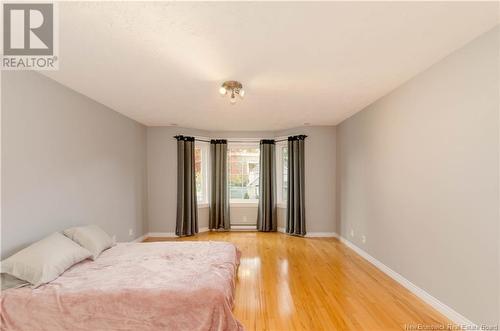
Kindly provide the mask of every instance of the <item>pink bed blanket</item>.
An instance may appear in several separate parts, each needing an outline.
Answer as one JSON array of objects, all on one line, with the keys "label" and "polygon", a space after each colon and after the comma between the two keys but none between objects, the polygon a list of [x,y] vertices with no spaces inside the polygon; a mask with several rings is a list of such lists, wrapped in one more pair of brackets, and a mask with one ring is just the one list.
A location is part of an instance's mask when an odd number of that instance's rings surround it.
[{"label": "pink bed blanket", "polygon": [[94,261],[86,260],[72,267],[55,280],[36,289],[30,287],[6,290],[1,293],[1,330],[24,330],[28,331],[45,330],[55,331],[60,330],[184,330],[188,331],[227,330],[243,330],[243,326],[235,319],[232,313],[237,267],[239,263],[239,252],[233,244],[222,242],[164,242],[160,243],[133,243],[119,244],[105,251]]}]

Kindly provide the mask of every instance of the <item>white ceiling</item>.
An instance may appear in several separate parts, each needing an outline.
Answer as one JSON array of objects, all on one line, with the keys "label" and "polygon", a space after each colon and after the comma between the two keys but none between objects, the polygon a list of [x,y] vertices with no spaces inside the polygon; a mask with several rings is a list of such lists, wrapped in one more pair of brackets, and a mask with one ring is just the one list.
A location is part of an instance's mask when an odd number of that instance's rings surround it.
[{"label": "white ceiling", "polygon": [[[129,117],[149,126],[172,125],[212,130],[275,130],[301,126],[306,122],[312,125],[334,125],[381,97],[442,58],[498,24],[498,4],[494,2],[275,2],[68,2],[59,4],[60,28],[60,70],[43,74]],[[241,81],[248,95],[234,106],[218,94],[220,83],[232,79]]]}]

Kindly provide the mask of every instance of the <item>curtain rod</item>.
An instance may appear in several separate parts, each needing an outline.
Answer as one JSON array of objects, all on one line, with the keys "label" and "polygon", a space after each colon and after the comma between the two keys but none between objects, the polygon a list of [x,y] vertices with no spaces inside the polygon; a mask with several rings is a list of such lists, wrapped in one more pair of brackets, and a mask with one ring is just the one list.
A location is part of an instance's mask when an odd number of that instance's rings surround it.
[{"label": "curtain rod", "polygon": [[[276,142],[281,142],[289,140],[287,139],[276,140],[272,139],[264,139],[246,140],[242,140],[240,141],[236,140],[232,140],[221,138],[214,138],[213,140],[227,140],[228,143],[260,143],[261,140],[273,140]],[[210,143],[211,141],[211,140],[207,140],[199,139],[195,138],[195,141],[198,141]]]},{"label": "curtain rod", "polygon": [[[279,142],[288,141],[288,137],[283,137],[285,136],[274,138],[235,138],[235,140],[233,140],[226,138],[213,138],[198,136],[189,135],[185,135],[185,136],[189,136],[194,138],[197,141],[205,142],[210,143],[211,140],[227,140],[228,143],[260,143],[260,140],[275,140],[275,142]],[[176,137],[175,135],[174,138]],[[237,139],[242,139],[240,140]]]}]

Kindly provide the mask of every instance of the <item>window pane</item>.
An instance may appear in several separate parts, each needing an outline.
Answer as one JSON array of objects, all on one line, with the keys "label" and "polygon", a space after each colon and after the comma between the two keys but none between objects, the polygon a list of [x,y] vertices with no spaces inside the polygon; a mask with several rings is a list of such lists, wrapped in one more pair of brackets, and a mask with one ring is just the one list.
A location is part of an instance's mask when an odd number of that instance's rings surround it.
[{"label": "window pane", "polygon": [[195,170],[196,186],[197,198],[198,202],[203,202],[204,197],[203,196],[203,181],[202,160],[202,151],[200,147],[195,147]]},{"label": "window pane", "polygon": [[288,193],[288,147],[282,147],[282,176],[283,174],[282,183],[282,199],[283,201],[287,201]]},{"label": "window pane", "polygon": [[244,185],[244,176],[241,174],[231,174],[230,178],[229,179],[229,185],[233,187],[243,187]]},{"label": "window pane", "polygon": [[259,154],[260,152],[258,147],[230,147],[228,155],[229,171],[229,183],[230,197],[231,199],[246,200],[258,199],[259,171]]}]

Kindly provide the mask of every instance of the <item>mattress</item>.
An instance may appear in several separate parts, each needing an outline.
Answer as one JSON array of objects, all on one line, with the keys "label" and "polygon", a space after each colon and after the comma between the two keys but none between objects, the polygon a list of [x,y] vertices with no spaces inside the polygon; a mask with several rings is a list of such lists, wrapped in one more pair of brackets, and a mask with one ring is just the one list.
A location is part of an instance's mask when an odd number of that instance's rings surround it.
[{"label": "mattress", "polygon": [[119,244],[105,251],[94,261],[86,260],[73,266],[54,281],[34,289],[30,287],[16,288],[5,290],[0,295],[1,330],[144,330],[243,330],[243,326],[234,318],[232,311],[235,287],[235,279],[239,262],[239,252],[233,244],[222,242],[163,242],[161,243],[129,243]]}]

